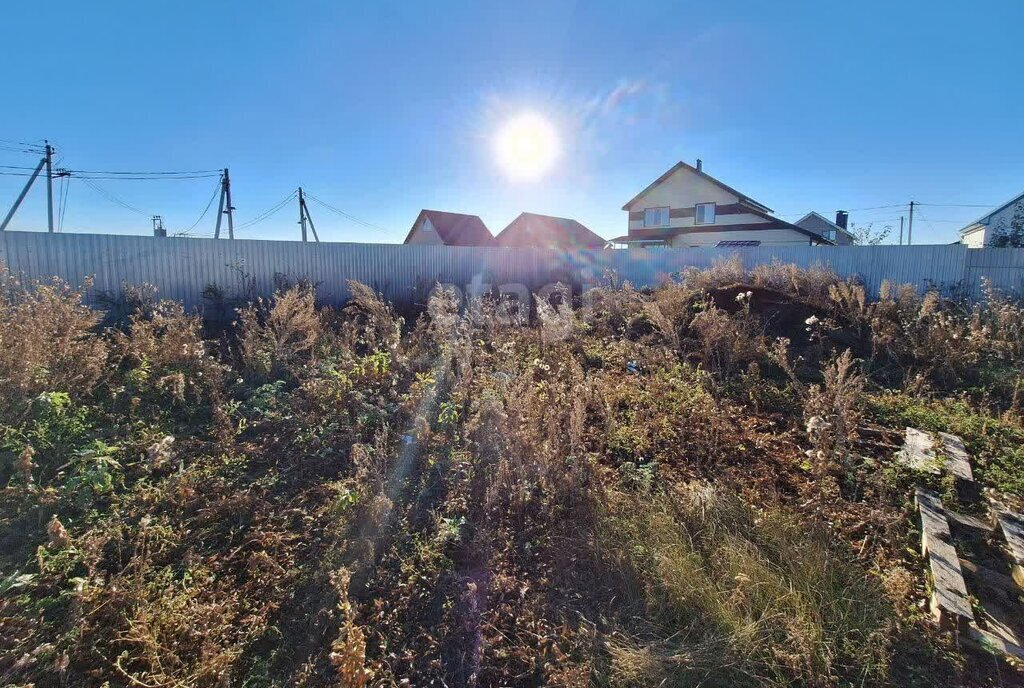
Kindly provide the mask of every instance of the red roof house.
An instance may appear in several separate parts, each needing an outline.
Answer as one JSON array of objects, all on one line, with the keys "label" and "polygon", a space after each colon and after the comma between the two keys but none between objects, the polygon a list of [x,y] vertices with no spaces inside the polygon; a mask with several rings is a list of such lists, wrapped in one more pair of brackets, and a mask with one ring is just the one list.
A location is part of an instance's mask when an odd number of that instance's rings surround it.
[{"label": "red roof house", "polygon": [[607,241],[576,220],[523,212],[496,236],[497,245],[504,247],[552,248],[561,249],[597,249],[604,248]]},{"label": "red roof house", "polygon": [[494,246],[496,241],[479,216],[433,210],[422,209],[403,243],[408,244],[462,246]]}]

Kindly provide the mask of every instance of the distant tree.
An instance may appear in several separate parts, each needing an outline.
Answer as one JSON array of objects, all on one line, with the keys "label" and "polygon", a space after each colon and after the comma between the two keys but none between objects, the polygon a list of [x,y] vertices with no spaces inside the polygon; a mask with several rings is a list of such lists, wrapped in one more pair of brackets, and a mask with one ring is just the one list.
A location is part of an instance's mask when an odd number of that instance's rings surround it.
[{"label": "distant tree", "polygon": [[888,238],[892,231],[892,225],[887,225],[877,230],[873,228],[873,224],[869,223],[865,225],[858,225],[851,223],[848,229],[849,233],[853,236],[853,242],[858,245],[880,245]]},{"label": "distant tree", "polygon": [[994,247],[1007,247],[1020,248],[1024,247],[1024,202],[1019,202],[1016,207],[1014,214],[1008,225],[1004,219],[994,231],[993,235],[988,245]]}]

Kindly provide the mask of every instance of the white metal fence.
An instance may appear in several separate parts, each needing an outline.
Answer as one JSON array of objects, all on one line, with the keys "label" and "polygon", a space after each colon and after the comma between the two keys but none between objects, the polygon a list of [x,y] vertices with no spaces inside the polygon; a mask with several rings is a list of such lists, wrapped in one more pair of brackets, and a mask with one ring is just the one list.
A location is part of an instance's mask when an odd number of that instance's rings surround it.
[{"label": "white metal fence", "polygon": [[821,263],[843,276],[858,276],[874,295],[883,281],[912,284],[919,289],[933,287],[970,296],[979,296],[982,277],[1004,291],[1024,296],[1024,249],[968,249],[961,245],[858,247],[781,247],[680,249],[658,248],[562,252],[556,250],[344,243],[310,243],[255,240],[223,240],[87,234],[57,234],[0,231],[0,261],[25,278],[59,277],[77,286],[88,275],[95,279],[88,298],[95,303],[105,294],[118,294],[123,284],[154,284],[162,297],[179,300],[189,308],[209,306],[203,292],[214,284],[225,296],[270,295],[281,275],[292,281],[305,278],[318,285],[318,297],[326,303],[341,303],[347,296],[346,279],[356,279],[374,287],[399,304],[420,300],[436,282],[460,285],[520,283],[532,289],[560,280],[582,285],[600,282],[609,271],[638,286],[653,286],[689,266],[706,267],[737,254],[747,267],[776,260],[805,267]]}]

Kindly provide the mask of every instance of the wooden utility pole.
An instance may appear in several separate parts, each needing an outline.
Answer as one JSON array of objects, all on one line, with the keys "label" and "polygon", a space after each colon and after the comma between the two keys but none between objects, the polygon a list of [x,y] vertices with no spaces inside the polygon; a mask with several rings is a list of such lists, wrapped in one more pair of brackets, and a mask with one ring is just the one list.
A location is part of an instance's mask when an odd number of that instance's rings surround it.
[{"label": "wooden utility pole", "polygon": [[47,141],[44,141],[45,151],[44,157],[46,170],[47,186],[47,201],[48,223],[48,232],[54,233],[53,203],[52,166],[52,157],[53,149]]},{"label": "wooden utility pole", "polygon": [[912,245],[912,231],[914,214],[914,210],[915,202],[911,201],[909,205],[909,211],[908,232],[907,245]]}]

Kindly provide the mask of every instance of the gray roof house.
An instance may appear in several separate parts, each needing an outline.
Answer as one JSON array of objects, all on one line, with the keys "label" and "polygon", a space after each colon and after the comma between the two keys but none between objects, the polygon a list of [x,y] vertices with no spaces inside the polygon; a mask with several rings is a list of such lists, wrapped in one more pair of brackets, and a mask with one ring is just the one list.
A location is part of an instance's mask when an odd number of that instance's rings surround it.
[{"label": "gray roof house", "polygon": [[835,223],[814,211],[812,211],[793,224],[797,226],[817,233],[837,245],[850,245],[855,243],[855,237],[847,230],[848,218],[848,213],[844,211],[837,211]]}]

